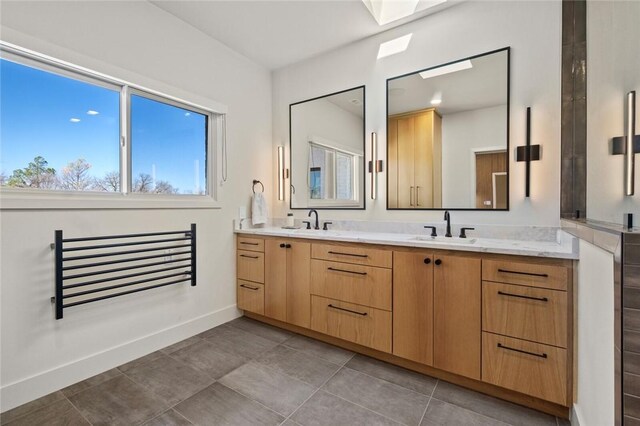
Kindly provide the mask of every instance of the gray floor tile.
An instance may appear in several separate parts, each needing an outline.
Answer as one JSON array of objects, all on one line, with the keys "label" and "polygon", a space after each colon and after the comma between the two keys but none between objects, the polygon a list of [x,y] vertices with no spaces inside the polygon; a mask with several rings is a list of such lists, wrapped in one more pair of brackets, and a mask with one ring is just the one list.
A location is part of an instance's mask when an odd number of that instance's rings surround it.
[{"label": "gray floor tile", "polygon": [[69,397],[70,396],[111,379],[117,376],[123,374],[116,368],[115,368],[94,376],[63,389],[62,390],[65,396]]},{"label": "gray floor tile", "polygon": [[426,395],[431,395],[437,383],[437,379],[384,362],[357,353],[345,366],[352,369],[359,371]]},{"label": "gray floor tile", "polygon": [[150,419],[161,413],[169,407],[147,389],[135,383],[125,376],[119,376],[72,396],[69,399],[85,418],[94,425],[127,425],[137,424]]},{"label": "gray floor tile", "polygon": [[283,415],[288,416],[306,400],[317,388],[258,363],[252,361],[233,371],[219,380],[223,384]]},{"label": "gray floor tile", "polygon": [[399,424],[378,414],[364,408],[351,403],[340,398],[322,391],[318,391],[300,408],[293,414],[292,419],[303,426],[320,426],[324,425],[329,426],[345,425],[356,426],[375,426],[379,425],[384,426],[398,425]]},{"label": "gray floor tile", "polygon": [[144,424],[144,426],[188,426],[193,424],[179,413],[172,409]]},{"label": "gray floor tile", "polygon": [[255,402],[218,383],[214,384],[177,405],[174,409],[196,425],[236,426],[241,425],[277,425],[283,421],[283,417]]},{"label": "gray floor tile", "polygon": [[457,426],[461,425],[470,426],[509,426],[497,420],[490,418],[469,410],[435,399],[431,399],[423,420],[420,426]]},{"label": "gray floor tile", "polygon": [[228,325],[273,341],[279,343],[281,343],[293,336],[295,334],[285,330],[245,317],[241,317],[225,324]]},{"label": "gray floor tile", "polygon": [[342,367],[311,355],[280,345],[265,353],[256,359],[256,361],[314,386],[319,387],[331,377],[331,376]]},{"label": "gray floor tile", "polygon": [[156,351],[142,357],[136,359],[120,366],[118,368],[121,372],[125,372],[130,369],[156,359],[164,355],[161,351]]},{"label": "gray floor tile", "polygon": [[562,418],[557,418],[558,426],[571,426],[571,424],[570,420]]},{"label": "gray floor tile", "polygon": [[231,354],[248,358],[253,358],[278,345],[278,343],[239,329],[231,326],[221,325],[200,335],[217,348],[223,351]]},{"label": "gray floor tile", "polygon": [[381,414],[389,418],[408,425],[418,425],[427,406],[430,397],[388,382],[344,367],[336,375],[332,377],[322,389],[337,396]]},{"label": "gray floor tile", "polygon": [[242,365],[248,361],[246,358],[234,355],[218,350],[213,344],[204,340],[172,353],[170,356],[202,372],[215,379],[219,378]]},{"label": "gray floor tile", "polygon": [[125,374],[135,382],[149,389],[169,405],[174,405],[183,400],[191,396],[213,383],[214,379],[208,376],[186,364],[169,357],[164,356],[157,359],[138,366],[127,371]]},{"label": "gray floor tile", "polygon": [[31,412],[8,423],[7,426],[34,426],[38,425],[57,426],[71,426],[90,425],[66,398]]},{"label": "gray floor tile", "polygon": [[163,354],[170,354],[176,351],[184,348],[198,342],[203,340],[198,336],[194,336],[178,342],[172,345],[166,347],[160,350]]},{"label": "gray floor tile", "polygon": [[282,426],[301,426],[300,424],[290,419],[287,420],[280,425]]},{"label": "gray floor tile", "polygon": [[335,346],[299,335],[296,335],[284,342],[284,345],[315,356],[336,364],[343,365],[353,357],[354,353]]},{"label": "gray floor tile", "polygon": [[3,425],[29,413],[52,404],[55,402],[65,399],[64,395],[61,391],[57,391],[12,409],[5,412],[0,415],[0,423]]},{"label": "gray floor tile", "polygon": [[555,417],[521,406],[501,400],[445,382],[439,381],[434,393],[433,397],[442,401],[456,405],[515,426],[556,426],[556,421]]}]

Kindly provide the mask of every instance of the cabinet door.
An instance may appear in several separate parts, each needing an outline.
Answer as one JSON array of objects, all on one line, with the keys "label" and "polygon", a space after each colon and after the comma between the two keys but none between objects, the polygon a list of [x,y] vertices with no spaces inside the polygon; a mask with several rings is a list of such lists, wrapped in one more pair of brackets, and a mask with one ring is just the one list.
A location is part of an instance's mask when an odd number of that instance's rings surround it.
[{"label": "cabinet door", "polygon": [[286,241],[287,247],[286,251],[287,255],[286,264],[286,319],[288,323],[294,324],[306,328],[310,328],[310,284],[311,254],[311,244],[300,242],[293,240]]},{"label": "cabinet door", "polygon": [[397,208],[415,208],[414,159],[414,117],[406,117],[397,119],[397,169],[398,173],[397,182]]},{"label": "cabinet door", "polygon": [[394,252],[393,287],[393,351],[394,355],[428,365],[433,365],[433,255],[429,253]]},{"label": "cabinet door", "polygon": [[444,256],[436,254],[434,261],[434,367],[442,369],[457,374],[475,379],[480,379],[481,361],[481,263],[480,259],[455,256]]},{"label": "cabinet door", "polygon": [[287,298],[287,275],[286,271],[287,261],[287,249],[285,240],[270,240],[265,240],[265,316],[282,321],[286,321],[287,314],[286,310]]},{"label": "cabinet door", "polygon": [[433,165],[433,111],[429,111],[415,116],[414,135],[414,150],[415,154],[414,158],[415,176],[414,180],[415,184],[415,194],[414,205],[418,208],[433,208],[433,178],[434,174]]}]

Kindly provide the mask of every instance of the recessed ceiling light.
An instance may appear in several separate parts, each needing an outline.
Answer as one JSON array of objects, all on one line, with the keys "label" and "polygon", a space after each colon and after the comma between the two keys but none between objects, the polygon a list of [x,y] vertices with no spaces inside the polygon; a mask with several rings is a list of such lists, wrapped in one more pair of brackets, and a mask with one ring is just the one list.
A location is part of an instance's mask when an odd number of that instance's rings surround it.
[{"label": "recessed ceiling light", "polygon": [[406,17],[423,10],[433,7],[446,1],[447,0],[362,0],[365,5],[376,21],[381,26],[385,25],[389,23]]},{"label": "recessed ceiling light", "polygon": [[70,122],[75,123],[82,121],[78,118],[72,118],[71,117]]},{"label": "recessed ceiling light", "polygon": [[428,70],[419,73],[422,78],[425,79],[464,70],[473,68],[471,60],[466,60],[458,62],[452,64]]},{"label": "recessed ceiling light", "polygon": [[99,113],[98,111],[92,110],[88,110],[87,113],[89,115],[98,115]]},{"label": "recessed ceiling light", "polygon": [[380,44],[379,51],[377,57],[379,59],[405,51],[408,47],[409,44],[412,37],[412,33],[397,38]]}]

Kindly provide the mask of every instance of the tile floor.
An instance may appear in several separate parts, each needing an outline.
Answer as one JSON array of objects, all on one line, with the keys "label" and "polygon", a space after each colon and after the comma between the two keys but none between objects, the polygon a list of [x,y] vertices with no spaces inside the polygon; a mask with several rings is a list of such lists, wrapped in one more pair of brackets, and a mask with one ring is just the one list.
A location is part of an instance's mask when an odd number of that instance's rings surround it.
[{"label": "tile floor", "polygon": [[430,425],[568,425],[567,421],[458,387],[444,382],[245,318],[235,320],[2,414],[1,425],[241,425]]}]

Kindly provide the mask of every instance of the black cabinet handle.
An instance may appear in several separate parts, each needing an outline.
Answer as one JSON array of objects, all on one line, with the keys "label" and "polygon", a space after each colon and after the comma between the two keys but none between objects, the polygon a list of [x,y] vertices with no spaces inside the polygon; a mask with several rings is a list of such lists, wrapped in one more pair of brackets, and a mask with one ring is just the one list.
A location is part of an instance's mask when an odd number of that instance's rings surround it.
[{"label": "black cabinet handle", "polygon": [[363,316],[367,316],[367,314],[365,311],[364,313],[343,308],[335,306],[331,304],[330,304],[326,306],[329,306],[327,307],[331,308],[344,311],[355,314]]},{"label": "black cabinet handle", "polygon": [[278,246],[281,248],[285,248],[287,246],[283,243],[282,243]]},{"label": "black cabinet handle", "polygon": [[255,291],[259,290],[259,288],[249,286],[242,284],[239,286],[245,288]]},{"label": "black cabinet handle", "polygon": [[548,277],[548,274],[541,274],[524,272],[501,269],[498,269],[498,272],[515,274],[524,275],[534,276],[539,277]]},{"label": "black cabinet handle", "polygon": [[359,257],[366,258],[369,256],[365,254],[360,254],[346,253],[340,252],[328,251],[329,254],[339,255],[348,256]]},{"label": "black cabinet handle", "polygon": [[251,256],[243,254],[241,254],[240,257],[242,257],[254,259],[258,259],[260,257],[256,256]]},{"label": "black cabinet handle", "polygon": [[544,353],[540,354],[526,351],[502,345],[501,343],[497,343],[497,347],[503,349],[516,352],[521,353],[546,359],[548,357],[546,353]]},{"label": "black cabinet handle", "polygon": [[292,247],[291,244],[286,244],[285,247],[287,248],[291,248]]},{"label": "black cabinet handle", "polygon": [[336,268],[328,267],[327,269],[331,271],[337,272],[341,272],[354,274],[361,275],[367,275],[367,272],[361,272],[346,270]]},{"label": "black cabinet handle", "polygon": [[259,243],[245,242],[240,242],[240,244],[249,245],[255,245],[255,246],[259,245]]},{"label": "black cabinet handle", "polygon": [[429,264],[431,263],[431,259],[429,258],[425,258],[424,261],[425,264]]},{"label": "black cabinet handle", "polygon": [[537,297],[521,295],[503,292],[498,290],[497,294],[500,295],[504,296],[520,298],[525,299],[540,301],[544,302],[548,302],[548,298],[544,297]]},{"label": "black cabinet handle", "polygon": [[440,265],[442,264],[442,260],[438,259],[436,259],[434,263],[439,266]]}]

